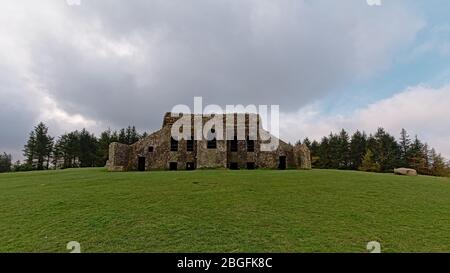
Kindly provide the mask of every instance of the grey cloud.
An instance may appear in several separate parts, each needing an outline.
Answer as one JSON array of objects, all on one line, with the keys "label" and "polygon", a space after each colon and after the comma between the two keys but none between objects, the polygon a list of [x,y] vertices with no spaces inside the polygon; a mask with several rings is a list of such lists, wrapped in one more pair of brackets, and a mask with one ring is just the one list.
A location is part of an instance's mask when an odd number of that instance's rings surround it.
[{"label": "grey cloud", "polygon": [[21,158],[21,149],[28,135],[30,128],[34,121],[34,117],[36,116],[36,111],[31,108],[26,101],[27,101],[26,92],[26,87],[20,85],[21,80],[14,71],[0,64],[0,81],[1,85],[0,92],[0,152],[5,152],[12,153],[15,158]]},{"label": "grey cloud", "polygon": [[[356,79],[375,73],[389,63],[390,56],[398,49],[412,40],[422,25],[420,18],[401,4],[386,4],[384,8],[376,10],[367,6],[364,1],[205,1],[92,0],[83,2],[80,7],[72,7],[45,2],[44,8],[53,7],[64,16],[54,17],[37,14],[40,27],[32,40],[24,45],[30,56],[30,72],[39,84],[58,104],[61,108],[71,114],[80,114],[113,127],[135,124],[141,128],[155,129],[160,125],[162,113],[181,103],[191,105],[195,96],[204,96],[205,103],[226,104],[280,104],[283,111],[293,111]],[[115,52],[121,46],[130,46],[132,53],[122,55]]]}]

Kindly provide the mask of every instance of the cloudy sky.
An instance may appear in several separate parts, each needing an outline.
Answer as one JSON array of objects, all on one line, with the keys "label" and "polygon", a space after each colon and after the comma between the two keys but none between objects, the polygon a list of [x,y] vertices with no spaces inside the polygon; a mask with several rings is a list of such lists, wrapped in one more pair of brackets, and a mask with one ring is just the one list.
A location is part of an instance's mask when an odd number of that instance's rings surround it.
[{"label": "cloudy sky", "polygon": [[157,0],[81,0],[81,5],[68,5],[77,0],[2,0],[0,11],[0,151],[10,152],[17,159],[29,132],[38,121],[45,121],[54,135],[84,127],[96,133],[109,127],[114,129],[134,124],[141,130],[153,130],[160,127],[163,114],[177,104],[193,105],[193,96],[202,96],[205,104],[279,104],[281,112],[281,138],[291,141],[306,137],[317,138],[342,128],[353,131],[357,128],[372,132],[381,125],[397,136],[403,126],[412,136],[417,135],[450,159],[450,19],[448,15],[450,0],[382,0],[382,6],[368,6],[365,0]]}]

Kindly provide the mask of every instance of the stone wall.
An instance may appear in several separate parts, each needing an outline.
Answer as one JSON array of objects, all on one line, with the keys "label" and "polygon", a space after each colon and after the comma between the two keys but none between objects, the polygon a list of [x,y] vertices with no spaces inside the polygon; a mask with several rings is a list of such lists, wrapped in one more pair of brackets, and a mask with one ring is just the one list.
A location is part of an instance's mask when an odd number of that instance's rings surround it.
[{"label": "stone wall", "polygon": [[226,162],[227,154],[227,148],[226,141],[222,140],[217,140],[217,149],[207,149],[207,140],[201,140],[197,142],[197,168],[203,169],[214,168],[226,168],[227,166]]},{"label": "stone wall", "polygon": [[[152,134],[145,139],[132,145],[132,155],[130,159],[130,170],[138,170],[138,157],[145,157],[146,161],[146,170],[152,170],[169,169],[171,162],[177,162],[177,169],[185,169],[188,162],[196,164],[196,146],[194,142],[194,151],[187,151],[187,140],[180,140],[178,146],[178,151],[171,151],[171,128],[167,126]],[[153,151],[149,151],[151,147]]]},{"label": "stone wall", "polygon": [[249,162],[255,163],[255,167],[259,167],[257,165],[257,155],[256,151],[258,150],[257,145],[256,143],[255,146],[255,152],[248,152],[247,149],[247,145],[245,140],[241,140],[237,141],[237,151],[232,153],[231,148],[231,142],[227,142],[227,167],[229,167],[231,163],[237,163],[239,169],[243,169],[247,168],[247,163],[251,163]]},{"label": "stone wall", "polygon": [[115,142],[110,144],[109,149],[109,159],[107,165],[109,170],[112,171],[127,171],[128,169],[130,154],[130,146],[128,145],[117,143]]},{"label": "stone wall", "polygon": [[294,152],[296,163],[299,169],[311,169],[311,157],[309,148],[305,145],[301,144],[297,144],[294,148]]}]

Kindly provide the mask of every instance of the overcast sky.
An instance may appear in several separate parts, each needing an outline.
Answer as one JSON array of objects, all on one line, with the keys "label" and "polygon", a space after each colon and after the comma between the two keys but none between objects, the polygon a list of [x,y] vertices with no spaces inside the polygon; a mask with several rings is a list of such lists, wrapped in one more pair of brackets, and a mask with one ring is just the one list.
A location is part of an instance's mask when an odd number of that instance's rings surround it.
[{"label": "overcast sky", "polygon": [[163,114],[177,104],[193,105],[193,96],[203,96],[205,104],[279,104],[282,115],[281,138],[291,141],[306,137],[317,138],[342,128],[352,131],[359,128],[371,132],[381,125],[396,136],[404,126],[412,137],[416,134],[450,159],[450,52],[450,0],[383,0],[381,6],[368,6],[365,0],[291,0],[160,0],[81,0],[81,5],[68,5],[66,0],[2,0],[0,12],[0,151],[10,152],[18,159],[29,132],[38,121],[45,121],[54,135],[84,127],[96,133],[109,127],[113,129],[135,124],[140,130],[150,131],[160,128]]}]

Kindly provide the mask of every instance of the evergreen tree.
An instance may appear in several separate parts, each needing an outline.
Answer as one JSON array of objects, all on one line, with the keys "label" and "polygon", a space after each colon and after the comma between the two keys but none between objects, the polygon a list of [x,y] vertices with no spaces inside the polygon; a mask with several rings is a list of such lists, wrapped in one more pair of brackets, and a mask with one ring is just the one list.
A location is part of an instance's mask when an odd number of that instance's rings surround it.
[{"label": "evergreen tree", "polygon": [[415,169],[420,174],[427,174],[429,166],[428,165],[428,155],[426,151],[428,146],[424,144],[418,139],[417,135],[410,147],[407,158],[409,163],[408,162],[409,167]]},{"label": "evergreen tree", "polygon": [[128,139],[128,144],[130,145],[136,143],[138,140],[139,142],[140,137],[137,131],[136,130],[135,126],[130,127],[132,128],[128,127],[129,133],[127,133]]},{"label": "evergreen tree", "polygon": [[411,141],[407,132],[403,127],[400,134],[399,147],[400,145],[400,162],[404,167],[408,167],[408,154],[410,149],[411,143]]},{"label": "evergreen tree", "polygon": [[80,135],[79,131],[75,131],[68,134],[67,152],[70,159],[71,167],[80,167]]},{"label": "evergreen tree", "polygon": [[303,142],[303,146],[304,145],[310,149],[311,151],[311,144],[312,144],[310,140],[308,139],[310,138],[305,138]]},{"label": "evergreen tree", "polygon": [[94,135],[93,135],[86,130],[87,129],[82,129],[82,130],[79,134],[79,155],[80,167],[94,167],[97,161],[97,140]]},{"label": "evergreen tree", "polygon": [[54,144],[52,152],[52,164],[55,170],[58,169],[59,165],[60,153],[61,153],[59,143],[59,138]]},{"label": "evergreen tree", "polygon": [[350,164],[350,142],[348,133],[343,129],[342,129],[338,137],[339,144],[338,145],[337,152],[336,157],[337,155],[338,160],[337,164],[339,169],[348,169]]},{"label": "evergreen tree", "polygon": [[379,145],[377,141],[373,135],[371,133],[368,138],[366,143],[367,149],[371,150],[372,151],[378,150],[379,149]]},{"label": "evergreen tree", "polygon": [[436,153],[435,149],[433,147],[430,152],[431,165],[430,174],[436,176],[446,176],[447,174],[448,169],[446,168],[448,167],[445,162],[445,160],[441,155],[441,154]]},{"label": "evergreen tree", "polygon": [[31,133],[30,131],[29,137],[27,143],[24,147],[23,154],[24,155],[26,159],[26,163],[31,167],[33,167],[34,159],[34,155],[36,144],[36,138],[35,133],[33,130]]},{"label": "evergreen tree", "polygon": [[118,142],[124,144],[128,144],[127,136],[125,130],[125,129],[122,128],[119,133],[118,138]]},{"label": "evergreen tree", "polygon": [[330,133],[329,138],[329,150],[328,148],[329,153],[328,158],[330,163],[328,168],[336,169],[340,169],[340,165],[341,155],[340,156],[341,149],[341,145],[339,136],[332,133]]},{"label": "evergreen tree", "polygon": [[56,169],[57,168],[67,168],[71,167],[69,161],[70,163],[70,159],[68,156],[68,151],[67,146],[68,140],[68,136],[69,135],[65,134],[61,136],[60,136],[56,142],[55,143],[53,154],[53,163]]},{"label": "evergreen tree", "polygon": [[311,144],[310,152],[311,154],[311,161],[312,167],[316,168],[321,167],[318,165],[320,162],[319,158],[320,159],[319,155],[320,145],[315,139]]},{"label": "evergreen tree", "polygon": [[112,142],[118,142],[124,144],[131,145],[135,143],[141,139],[142,138],[137,131],[135,127],[136,126],[128,126],[127,128],[123,128],[120,130],[118,136],[116,132],[112,133]]},{"label": "evergreen tree", "polygon": [[380,166],[381,171],[391,171],[395,168],[399,166],[400,158],[400,148],[394,137],[388,134],[383,128],[379,128],[374,136],[375,142],[376,140],[376,145],[377,149],[372,151],[374,155],[375,162],[377,162]]},{"label": "evergreen tree", "polygon": [[111,143],[115,142],[119,142],[119,137],[117,131],[115,131],[111,133],[110,140]]},{"label": "evergreen tree", "polygon": [[4,153],[2,154],[0,154],[0,173],[5,172],[10,172],[11,170],[12,163],[12,159],[11,155]]},{"label": "evergreen tree", "polygon": [[57,157],[56,161],[60,163],[56,164],[61,168],[70,168],[79,167],[80,147],[80,134],[77,130],[73,132],[67,133],[59,137],[58,141],[56,142],[55,149],[55,153],[56,151],[55,157]]},{"label": "evergreen tree", "polygon": [[359,169],[359,170],[369,172],[378,172],[381,170],[380,165],[380,164],[375,161],[374,157],[374,153],[369,149],[368,149],[363,158],[361,166]]},{"label": "evergreen tree", "polygon": [[424,164],[422,173],[426,175],[431,175],[432,163],[431,163],[432,161],[429,147],[427,143],[425,143],[423,147],[422,153],[424,160]]},{"label": "evergreen tree", "polygon": [[45,124],[41,122],[36,126],[35,130],[36,140],[35,153],[37,160],[37,169],[42,171],[45,167],[48,169],[53,146],[53,138],[48,135],[48,128]]},{"label": "evergreen tree", "polygon": [[320,143],[320,145],[318,149],[318,164],[319,168],[328,169],[326,168],[331,168],[330,151],[329,139],[327,137],[323,137]]},{"label": "evergreen tree", "polygon": [[103,167],[106,163],[109,157],[109,145],[113,142],[113,134],[110,129],[107,130],[103,132],[102,132],[98,141],[98,156],[99,160],[98,165]]},{"label": "evergreen tree", "polygon": [[31,132],[27,143],[24,147],[24,155],[27,159],[27,163],[32,166],[38,170],[42,170],[45,168],[49,169],[49,164],[51,160],[51,156],[53,147],[53,139],[48,133],[48,128],[45,124],[41,122],[35,127],[33,132]]},{"label": "evergreen tree", "polygon": [[362,163],[363,158],[366,153],[367,147],[367,137],[365,133],[364,132],[356,131],[353,135],[351,139],[350,148],[350,169],[354,170],[358,170]]}]

